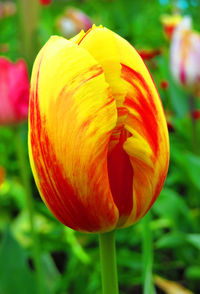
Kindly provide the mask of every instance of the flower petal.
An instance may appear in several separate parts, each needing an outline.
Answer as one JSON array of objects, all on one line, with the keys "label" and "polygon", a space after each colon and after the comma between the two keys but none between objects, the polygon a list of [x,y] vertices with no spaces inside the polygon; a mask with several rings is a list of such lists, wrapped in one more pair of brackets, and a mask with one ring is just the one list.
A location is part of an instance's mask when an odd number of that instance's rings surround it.
[{"label": "flower petal", "polygon": [[[164,182],[167,173],[169,157],[169,149],[168,134],[165,117],[159,96],[157,90],[145,65],[138,53],[129,43],[119,36],[106,28],[92,26],[94,27],[76,41],[80,47],[85,49],[101,64],[105,74],[106,80],[109,84],[111,88],[113,96],[116,100],[116,104],[118,112],[118,118],[116,126],[113,132],[109,143],[108,164],[108,172],[112,194],[119,211],[119,218],[118,227],[127,226],[135,222],[145,214],[154,202],[159,194]],[[102,45],[100,50],[99,44],[106,44]]]},{"label": "flower petal", "polygon": [[119,36],[115,35],[118,48],[120,55],[120,59],[122,67],[122,73],[121,77],[125,81],[127,93],[124,102],[124,107],[129,111],[125,123],[125,128],[130,135],[123,145],[124,149],[127,153],[131,161],[134,172],[133,181],[133,209],[129,217],[124,226],[127,226],[139,220],[150,208],[158,196],[165,180],[168,168],[169,160],[169,141],[166,120],[160,99],[156,87],[143,61],[135,49],[125,40]]},{"label": "flower petal", "polygon": [[[122,67],[120,63],[120,56],[117,45],[115,35],[113,32],[101,26],[96,28],[95,24],[82,38],[76,41],[80,47],[86,49],[101,65],[104,71],[106,80],[109,83],[114,99],[115,97],[118,114],[117,123],[112,133],[109,144],[108,163],[108,172],[111,189],[114,201],[119,211],[120,223],[123,223],[129,215],[132,209],[133,203],[132,188],[133,190],[133,169],[128,156],[123,149],[123,144],[126,139],[126,132],[123,131],[124,121],[127,115],[127,112],[123,105],[126,93],[126,89],[125,84],[121,77],[121,71]],[[101,49],[99,48],[99,44],[102,44]]]},{"label": "flower petal", "polygon": [[72,42],[58,37],[52,37],[37,56],[32,75],[30,105],[30,116],[29,149],[31,163],[37,185],[44,201],[51,211],[62,223],[76,230],[91,232],[113,230],[118,220],[118,211],[111,194],[107,170],[107,156],[108,144],[111,133],[116,124],[117,117],[116,104],[107,83],[101,66],[89,53]]}]

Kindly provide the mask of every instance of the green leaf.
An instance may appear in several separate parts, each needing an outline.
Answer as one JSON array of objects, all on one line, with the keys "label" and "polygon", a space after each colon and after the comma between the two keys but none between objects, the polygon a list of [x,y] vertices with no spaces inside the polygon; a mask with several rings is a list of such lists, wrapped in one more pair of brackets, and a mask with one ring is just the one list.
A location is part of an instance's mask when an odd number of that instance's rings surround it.
[{"label": "green leaf", "polygon": [[191,266],[187,268],[185,272],[185,275],[187,279],[194,280],[200,280],[200,266]]},{"label": "green leaf", "polygon": [[188,234],[187,237],[187,241],[198,249],[200,250],[200,234]]},{"label": "green leaf", "polygon": [[14,294],[18,293],[23,294],[36,294],[36,285],[34,277],[29,267],[28,262],[27,256],[23,248],[17,242],[13,237],[9,229],[6,229],[3,235],[3,238],[1,243],[0,252],[0,293],[7,294]]},{"label": "green leaf", "polygon": [[185,244],[185,235],[179,232],[172,232],[174,233],[169,233],[161,237],[156,243],[156,248],[176,248],[180,246],[184,246]]}]

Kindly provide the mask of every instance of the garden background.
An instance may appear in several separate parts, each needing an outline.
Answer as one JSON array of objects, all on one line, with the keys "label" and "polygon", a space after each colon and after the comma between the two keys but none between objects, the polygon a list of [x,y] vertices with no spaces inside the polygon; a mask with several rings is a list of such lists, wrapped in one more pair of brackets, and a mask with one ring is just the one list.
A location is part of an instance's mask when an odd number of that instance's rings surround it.
[{"label": "garden background", "polygon": [[[187,1],[129,0],[82,0],[76,1],[54,0],[48,5],[44,6],[38,3],[38,18],[34,19],[34,10],[30,1],[0,1],[0,55],[8,57],[14,62],[23,57],[27,62],[30,76],[34,58],[38,51],[53,34],[64,35],[60,23],[60,17],[65,14],[65,10],[73,7],[82,11],[97,25],[101,24],[106,27],[111,29],[126,39],[140,52],[154,52],[156,56],[144,60],[148,67],[158,89],[167,116],[170,133],[170,167],[165,185],[158,199],[154,205],[148,217],[150,221],[150,232],[152,240],[153,264],[152,270],[156,293],[180,294],[193,293],[200,293],[200,155],[198,147],[200,143],[200,119],[191,116],[189,94],[174,82],[170,72],[169,59],[170,40],[166,38],[161,20],[163,14],[171,14],[175,12],[192,17],[194,30],[200,31],[200,2],[196,0]],[[41,200],[33,179],[28,159],[27,138],[27,121],[16,125],[0,127],[0,203],[0,294],[38,294],[38,279],[45,294],[56,294],[101,293],[101,286],[98,241],[97,235],[82,234],[65,227],[54,218]],[[117,256],[120,294],[142,293],[143,276],[145,269],[145,257],[144,253],[145,241],[145,233],[143,227],[143,219],[133,226],[116,232]],[[39,280],[35,273],[33,259],[35,253],[41,266]],[[32,37],[29,31],[34,20],[37,22],[37,36]],[[200,99],[195,97],[194,110],[200,110]],[[30,198],[27,204],[26,196],[29,180],[31,184]],[[30,208],[32,212],[34,207],[34,224],[30,225]],[[5,14],[3,5],[9,2],[11,6]],[[34,254],[34,241],[39,244]],[[34,227],[34,239],[31,231]],[[23,2],[26,7],[22,10]],[[196,130],[194,134],[194,123]]]}]

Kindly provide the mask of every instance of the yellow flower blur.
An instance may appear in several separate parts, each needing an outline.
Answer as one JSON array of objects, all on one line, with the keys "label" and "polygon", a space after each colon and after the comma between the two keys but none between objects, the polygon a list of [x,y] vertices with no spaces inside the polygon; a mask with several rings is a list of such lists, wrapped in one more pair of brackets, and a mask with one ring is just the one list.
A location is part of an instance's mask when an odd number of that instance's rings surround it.
[{"label": "yellow flower blur", "polygon": [[115,229],[129,226],[136,222],[144,216],[153,204],[161,191],[167,174],[169,158],[169,146],[167,126],[159,95],[152,79],[142,59],[133,47],[125,40],[107,28],[93,26],[89,31],[80,33],[70,40],[55,36],[51,37],[36,58],[32,74],[29,113],[29,151],[31,165],[36,183],[42,198],[54,215],[64,224],[78,231],[91,232],[105,232]]}]

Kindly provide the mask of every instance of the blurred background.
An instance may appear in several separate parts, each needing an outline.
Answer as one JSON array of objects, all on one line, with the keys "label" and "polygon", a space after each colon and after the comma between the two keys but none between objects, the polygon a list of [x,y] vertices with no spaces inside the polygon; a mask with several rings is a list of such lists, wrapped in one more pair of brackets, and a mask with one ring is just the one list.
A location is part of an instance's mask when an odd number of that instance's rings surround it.
[{"label": "blurred background", "polygon": [[[106,26],[128,40],[137,50],[146,63],[158,89],[165,110],[170,136],[171,155],[169,173],[164,187],[157,201],[150,212],[151,256],[154,265],[150,268],[155,286],[154,293],[183,294],[200,293],[200,151],[200,103],[199,92],[200,74],[196,80],[187,84],[187,76],[180,81],[172,71],[179,66],[172,61],[180,57],[179,50],[172,53],[173,31],[185,15],[190,15],[193,26],[188,31],[196,36],[199,42],[200,22],[200,0],[194,0],[142,0],[138,1],[134,0],[33,0],[1,1],[0,6],[0,294],[84,294],[101,293],[101,286],[98,243],[97,235],[82,234],[65,227],[54,218],[41,200],[34,182],[28,160],[27,137],[28,92],[32,65],[37,53],[51,35],[55,34],[69,38],[75,35],[82,29],[87,30],[93,24]],[[117,256],[120,290],[121,294],[142,293],[145,267],[145,235],[142,220],[137,225],[116,232]],[[199,53],[195,62],[200,68]],[[5,93],[10,102],[6,105]]]}]

